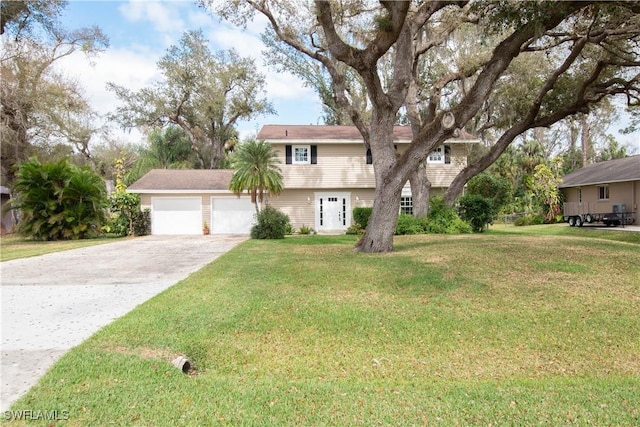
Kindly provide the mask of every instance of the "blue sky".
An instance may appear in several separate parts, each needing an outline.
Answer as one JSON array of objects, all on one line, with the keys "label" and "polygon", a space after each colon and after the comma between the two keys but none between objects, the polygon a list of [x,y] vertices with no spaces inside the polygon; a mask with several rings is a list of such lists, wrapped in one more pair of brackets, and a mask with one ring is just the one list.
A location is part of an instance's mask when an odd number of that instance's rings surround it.
[{"label": "blue sky", "polygon": [[[157,62],[171,45],[176,45],[185,31],[200,29],[210,42],[212,51],[234,48],[243,56],[254,58],[257,68],[267,77],[266,95],[275,108],[277,115],[262,116],[249,122],[238,122],[241,139],[253,135],[265,124],[321,124],[321,106],[315,93],[298,79],[286,73],[277,73],[265,66],[262,56],[263,45],[259,37],[267,22],[259,18],[245,30],[234,27],[217,19],[196,5],[194,1],[182,0],[129,0],[117,1],[95,0],[70,0],[62,18],[67,28],[73,29],[93,25],[98,25],[110,39],[110,48],[95,59],[92,66],[80,52],[60,62],[60,66],[66,74],[78,79],[95,109],[101,114],[113,111],[118,104],[117,98],[105,89],[106,83],[111,82],[135,90],[151,85],[161,77],[156,67]],[[623,117],[620,124],[612,125],[609,130],[618,140],[631,148],[633,152],[640,153],[640,132],[633,135],[620,135],[617,130],[627,121]],[[145,138],[138,132],[127,133],[111,130],[111,138],[127,140],[131,142],[142,142]]]},{"label": "blue sky", "polygon": [[[321,106],[314,92],[296,78],[285,73],[276,73],[265,66],[262,57],[263,46],[259,37],[265,23],[260,22],[244,31],[227,24],[208,14],[191,1],[183,0],[159,1],[130,1],[70,0],[61,19],[67,28],[72,29],[94,25],[98,25],[109,38],[111,47],[94,59],[92,66],[80,52],[62,60],[60,66],[64,73],[77,79],[82,85],[94,108],[102,115],[112,110],[118,105],[118,99],[106,89],[106,82],[113,82],[133,90],[148,86],[162,77],[156,67],[157,61],[165,54],[168,47],[177,44],[185,31],[200,29],[211,43],[210,47],[212,51],[234,48],[244,57],[254,57],[256,65],[267,80],[266,95],[276,110],[277,115],[262,116],[250,122],[238,122],[238,129],[243,138],[256,133],[263,124],[318,124],[321,116]],[[130,134],[112,131],[110,136],[138,143],[143,137],[136,131]]]}]

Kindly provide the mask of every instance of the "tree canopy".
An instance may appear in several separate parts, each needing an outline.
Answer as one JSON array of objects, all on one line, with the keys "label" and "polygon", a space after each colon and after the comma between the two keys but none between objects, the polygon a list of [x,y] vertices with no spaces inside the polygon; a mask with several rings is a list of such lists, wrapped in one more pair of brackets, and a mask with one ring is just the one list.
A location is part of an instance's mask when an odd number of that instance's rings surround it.
[{"label": "tree canopy", "polygon": [[[204,1],[221,16],[240,25],[246,24],[256,12],[266,17],[279,41],[321,64],[331,77],[335,98],[349,114],[373,152],[376,192],[372,215],[358,249],[368,252],[391,251],[402,187],[434,148],[466,129],[484,111],[490,119],[496,115],[483,109],[491,98],[510,100],[495,106],[504,110],[496,141],[485,154],[469,165],[455,178],[445,197],[451,204],[468,180],[491,165],[518,136],[531,129],[549,126],[569,116],[587,112],[591,106],[615,95],[623,95],[629,105],[638,104],[640,76],[637,44],[640,40],[640,6],[634,2],[573,2],[459,1],[337,2],[315,1],[312,6],[295,1],[273,1],[235,0],[224,2]],[[349,91],[341,69],[345,66],[354,71],[364,85],[371,108],[371,118],[363,118],[350,101]],[[402,108],[407,108],[412,125],[416,126],[413,141],[401,157],[396,156],[392,136],[393,126]],[[475,46],[465,57],[446,51],[447,40],[465,33],[474,34]],[[538,74],[529,77],[518,94],[507,94],[508,87],[519,84],[513,77],[517,67],[526,67],[527,62],[537,64]],[[387,63],[381,60],[389,54]],[[382,65],[389,68],[383,74]]]},{"label": "tree canopy", "polygon": [[241,119],[248,119],[273,111],[270,103],[263,97],[265,78],[257,71],[253,60],[240,57],[234,49],[212,53],[200,31],[189,31],[184,34],[178,45],[171,46],[164,57],[157,63],[163,79],[150,86],[135,92],[109,82],[108,88],[114,92],[123,103],[112,116],[125,127],[163,127],[169,124],[177,125],[187,134],[200,169],[222,167],[225,156],[225,145],[238,137],[234,125]]},{"label": "tree canopy", "polygon": [[95,114],[84,96],[83,89],[73,80],[55,70],[55,64],[61,59],[81,50],[90,58],[108,46],[108,39],[97,26],[68,30],[59,25],[58,18],[66,3],[61,1],[12,1],[2,3],[2,38],[3,48],[0,63],[1,78],[0,82],[2,107],[0,115],[0,135],[2,147],[2,180],[10,185],[13,180],[16,165],[30,157],[58,145],[66,145],[86,159],[90,158],[89,141],[97,129],[94,123]]}]

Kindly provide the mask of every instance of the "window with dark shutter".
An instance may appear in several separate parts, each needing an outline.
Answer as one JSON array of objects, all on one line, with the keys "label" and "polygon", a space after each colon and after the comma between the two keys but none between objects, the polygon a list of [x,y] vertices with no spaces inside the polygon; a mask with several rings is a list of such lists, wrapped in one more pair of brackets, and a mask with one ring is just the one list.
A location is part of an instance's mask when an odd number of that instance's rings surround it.
[{"label": "window with dark shutter", "polygon": [[285,148],[286,164],[292,164],[292,146],[290,145],[286,145]]},{"label": "window with dark shutter", "polygon": [[444,145],[444,163],[447,164],[451,164],[451,147],[448,145]]},{"label": "window with dark shutter", "polygon": [[317,145],[311,145],[311,164],[317,164]]}]

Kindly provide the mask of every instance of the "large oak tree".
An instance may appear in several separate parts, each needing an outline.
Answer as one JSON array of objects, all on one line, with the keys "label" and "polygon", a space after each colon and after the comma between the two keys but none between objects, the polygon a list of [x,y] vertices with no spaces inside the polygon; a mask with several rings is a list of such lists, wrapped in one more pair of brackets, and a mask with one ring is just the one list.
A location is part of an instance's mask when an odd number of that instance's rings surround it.
[{"label": "large oak tree", "polygon": [[158,67],[164,78],[152,86],[136,91],[111,83],[107,86],[115,92],[123,103],[112,116],[125,127],[163,127],[168,124],[177,125],[185,131],[201,168],[220,168],[225,157],[225,145],[237,137],[235,126],[240,119],[248,120],[258,115],[273,112],[271,105],[263,96],[265,82],[264,77],[257,71],[253,60],[241,57],[233,50],[212,53],[208,47],[208,43],[199,30],[185,33],[178,45],[170,47],[166,55],[158,62]]},{"label": "large oak tree", "polygon": [[[517,136],[532,128],[549,126],[574,114],[588,112],[589,106],[615,94],[625,94],[630,105],[638,101],[639,65],[637,44],[640,40],[639,5],[635,2],[594,2],[434,1],[422,2],[400,1],[368,1],[350,2],[316,1],[309,8],[306,2],[237,0],[218,8],[219,2],[209,2],[221,16],[244,25],[256,11],[266,16],[280,41],[322,64],[331,76],[337,100],[350,112],[351,118],[372,150],[376,185],[373,213],[358,248],[366,253],[391,251],[402,187],[432,150],[465,128],[480,112],[498,88],[520,83],[508,80],[510,67],[530,54],[545,60],[538,74],[529,80],[517,103],[503,105],[510,113],[496,142],[487,153],[468,166],[455,178],[445,197],[451,204],[470,178],[490,166]],[[437,51],[447,39],[468,26],[478,26],[478,42],[488,53],[462,69],[455,68],[453,62],[447,67],[431,68],[433,84],[422,109],[427,112],[417,124],[416,133],[408,149],[398,158],[395,153],[392,133],[399,110],[416,101],[414,87],[420,87],[425,77],[419,62],[428,54]],[[340,68],[343,63],[355,71],[364,82],[371,105],[371,119],[367,123],[351,105]],[[390,73],[381,73],[381,58],[390,53],[392,59]],[[352,32],[354,27],[360,31],[356,38]]]}]

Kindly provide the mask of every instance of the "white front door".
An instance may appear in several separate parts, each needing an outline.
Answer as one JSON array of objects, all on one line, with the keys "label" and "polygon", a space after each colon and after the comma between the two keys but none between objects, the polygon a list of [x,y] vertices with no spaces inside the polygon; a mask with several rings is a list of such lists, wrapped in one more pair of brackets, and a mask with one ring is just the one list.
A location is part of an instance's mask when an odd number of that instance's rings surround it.
[{"label": "white front door", "polygon": [[351,220],[350,193],[316,193],[315,199],[316,211],[316,230],[321,231],[331,231],[346,230],[351,224]]}]

